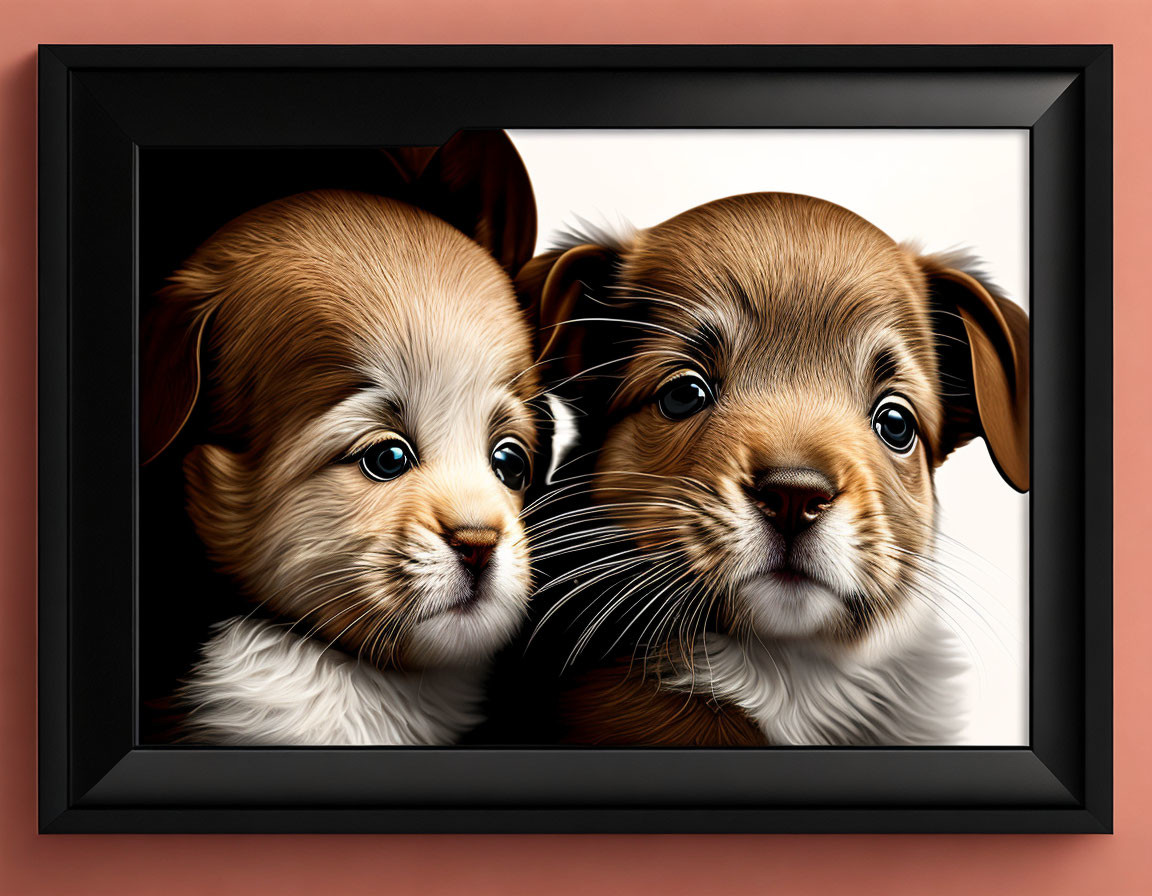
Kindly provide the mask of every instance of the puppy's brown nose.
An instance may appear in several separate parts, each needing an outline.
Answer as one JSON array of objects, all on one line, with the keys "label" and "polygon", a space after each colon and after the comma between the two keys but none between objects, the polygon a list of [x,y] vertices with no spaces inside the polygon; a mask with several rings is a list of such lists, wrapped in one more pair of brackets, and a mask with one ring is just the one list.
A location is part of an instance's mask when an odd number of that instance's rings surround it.
[{"label": "puppy's brown nose", "polygon": [[457,528],[444,534],[445,540],[457,552],[465,566],[474,573],[478,573],[487,565],[500,538],[500,532],[494,528],[480,527]]},{"label": "puppy's brown nose", "polygon": [[835,487],[828,477],[816,470],[808,468],[773,468],[762,474],[756,481],[752,490],[754,500],[774,527],[787,539],[794,537],[817,520],[819,516],[829,509],[836,495]]}]

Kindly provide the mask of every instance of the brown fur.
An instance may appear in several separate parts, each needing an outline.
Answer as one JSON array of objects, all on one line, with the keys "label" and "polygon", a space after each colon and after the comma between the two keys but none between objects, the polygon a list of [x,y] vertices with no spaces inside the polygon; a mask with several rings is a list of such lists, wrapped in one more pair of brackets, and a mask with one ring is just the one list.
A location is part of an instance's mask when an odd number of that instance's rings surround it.
[{"label": "brown fur", "polygon": [[719,747],[728,746],[768,746],[767,740],[750,719],[737,707],[727,706],[705,694],[683,694],[662,689],[658,678],[645,675],[639,664],[629,657],[622,657],[591,670],[580,678],[577,685],[560,693],[558,712],[566,742],[613,746],[625,745]]},{"label": "brown fur", "polygon": [[[614,246],[586,243],[534,259],[519,279],[521,289],[541,301],[542,324],[555,334],[548,349],[565,375],[603,363],[588,351],[593,344],[615,343],[622,363],[608,369],[616,386],[602,413],[608,421],[596,466],[594,498],[606,519],[625,528],[646,553],[673,555],[647,590],[675,594],[678,582],[708,583],[664,604],[649,630],[657,654],[691,658],[693,635],[710,615],[719,619],[721,631],[746,640],[798,637],[850,649],[871,637],[885,622],[898,624],[926,575],[935,535],[933,472],[956,447],[982,434],[1006,479],[1023,491],[1028,485],[1028,384],[1027,319],[1021,310],[942,257],[919,257],[852,213],[825,201],[788,194],[750,194],[707,203]],[[825,552],[812,535],[792,548],[775,546],[750,493],[765,470],[815,469],[834,483],[837,524],[852,531],[842,538],[840,568],[851,567],[851,590],[825,578],[818,583],[836,594],[837,605],[801,632],[782,630],[779,615],[768,619],[741,590],[774,570],[757,565],[771,553]],[[661,710],[643,686],[628,684],[636,705],[610,704],[637,742],[689,742],[695,735]],[[910,457],[895,457],[871,429],[870,410],[886,392],[897,392],[914,411],[920,439]],[[667,378],[688,367],[715,384],[716,404],[686,420],[668,420],[653,400]],[[569,700],[573,738],[594,741],[622,731],[597,704],[614,669],[597,670]],[[578,321],[607,316],[622,320],[591,337]],[[811,557],[805,575],[822,562],[830,577],[838,574],[831,562]]]}]

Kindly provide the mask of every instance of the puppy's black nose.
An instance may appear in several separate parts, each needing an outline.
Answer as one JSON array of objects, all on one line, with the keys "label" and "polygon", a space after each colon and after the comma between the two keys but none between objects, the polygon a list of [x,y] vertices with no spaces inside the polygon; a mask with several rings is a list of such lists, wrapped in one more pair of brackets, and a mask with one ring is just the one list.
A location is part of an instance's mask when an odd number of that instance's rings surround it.
[{"label": "puppy's black nose", "polygon": [[774,468],[766,471],[757,478],[752,489],[752,497],[773,526],[787,539],[794,537],[817,520],[819,516],[829,509],[836,495],[835,487],[828,477],[816,470],[808,468]]},{"label": "puppy's black nose", "polygon": [[480,528],[473,527],[455,529],[445,533],[445,540],[457,553],[465,565],[474,573],[478,573],[487,565],[500,538],[500,532],[493,528]]}]

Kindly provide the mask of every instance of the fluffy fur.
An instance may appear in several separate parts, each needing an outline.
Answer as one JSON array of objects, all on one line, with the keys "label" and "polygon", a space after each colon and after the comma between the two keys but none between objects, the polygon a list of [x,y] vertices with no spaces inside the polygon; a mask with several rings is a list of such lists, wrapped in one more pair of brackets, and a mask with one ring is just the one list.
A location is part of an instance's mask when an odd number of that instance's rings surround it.
[{"label": "fluffy fur", "polygon": [[[958,671],[954,647],[939,626],[937,606],[949,585],[936,566],[933,472],[959,444],[983,435],[1008,482],[1027,489],[1027,320],[1024,313],[944,258],[918,256],[851,212],[825,201],[787,194],[753,194],[718,200],[621,240],[576,245],[537,258],[520,279],[520,287],[540,300],[557,333],[548,348],[565,378],[576,377],[596,461],[585,482],[590,506],[554,519],[555,538],[584,527],[601,555],[558,580],[580,583],[561,602],[587,603],[578,649],[602,626],[633,630],[640,656],[610,699],[586,700],[578,678],[562,707],[571,741],[621,740],[617,717],[645,718],[628,729],[634,743],[682,743],[684,711],[672,699],[653,704],[652,690],[742,713],[770,744],[946,743],[955,731],[958,712],[947,682]],[[684,419],[670,419],[658,406],[663,389],[687,375],[707,385],[712,401]],[[913,418],[917,438],[908,451],[895,451],[878,436],[874,414],[891,403]],[[788,502],[803,499],[803,524],[784,525]],[[625,708],[630,696],[646,702],[643,714]],[[704,725],[692,737],[725,735]],[[592,690],[605,697],[599,672]]]},{"label": "fluffy fur", "polygon": [[951,635],[940,628],[925,632],[900,649],[868,660],[827,651],[801,641],[780,641],[770,648],[755,649],[727,635],[704,634],[695,643],[696,655],[689,670],[676,671],[662,681],[668,689],[688,694],[703,693],[741,710],[759,728],[768,744],[801,745],[940,745],[952,742],[962,727],[964,708],[948,681],[964,667]]},{"label": "fluffy fur", "polygon": [[449,744],[481,721],[482,678],[470,667],[429,669],[418,675],[373,667],[314,639],[301,638],[286,630],[286,625],[265,620],[237,618],[221,624],[216,634],[204,645],[201,658],[180,696],[193,707],[185,725],[185,740],[226,745],[430,745]]}]

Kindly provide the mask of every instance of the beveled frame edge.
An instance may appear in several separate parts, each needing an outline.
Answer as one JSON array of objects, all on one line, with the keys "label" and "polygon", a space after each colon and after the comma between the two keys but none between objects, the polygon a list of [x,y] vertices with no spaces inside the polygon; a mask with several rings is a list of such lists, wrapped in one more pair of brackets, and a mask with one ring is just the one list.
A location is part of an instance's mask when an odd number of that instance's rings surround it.
[{"label": "beveled frame edge", "polygon": [[[65,813],[68,803],[67,743],[68,655],[67,593],[68,487],[67,419],[68,347],[58,352],[45,351],[44,340],[48,333],[57,338],[67,333],[68,188],[67,149],[68,68],[51,51],[41,47],[38,59],[38,340],[38,538],[38,634],[37,653],[38,705],[39,811],[41,825]],[[61,701],[61,706],[50,707],[52,700]]]},{"label": "beveled frame edge", "polygon": [[[1084,494],[1093,496],[1094,507],[1103,523],[1087,528],[1085,535],[1085,652],[1085,810],[1109,833],[1113,827],[1113,507],[1114,503],[1113,446],[1113,55],[1110,45],[1084,68],[1084,172],[1085,233],[1084,237],[1085,415],[1084,419],[1085,461]],[[1092,312],[1097,309],[1107,309],[1107,314]]]},{"label": "beveled frame edge", "polygon": [[[1108,832],[1111,827],[1111,317],[1097,312],[1111,303],[1111,47],[88,47],[40,48],[40,360],[40,617],[40,814],[42,831],[615,831],[933,831]],[[1059,164],[1076,174],[1050,201],[1071,201],[1083,210],[1082,223],[1047,219],[1033,188],[1033,228],[1076,231],[1063,236],[1072,262],[1053,258],[1051,271],[1033,261],[1033,294],[1046,276],[1069,275],[1084,286],[1080,363],[1066,364],[1065,385],[1081,396],[1082,442],[1068,451],[1090,494],[1107,496],[1107,526],[1070,533],[1082,562],[1082,651],[1066,640],[1075,661],[1062,671],[1068,699],[1082,707],[1078,743],[1072,748],[1035,727],[1032,750],[873,751],[899,755],[906,769],[927,752],[963,766],[974,756],[1027,758],[1046,794],[1031,793],[1032,804],[929,807],[900,804],[897,787],[889,806],[836,804],[834,794],[781,808],[575,806],[450,805],[334,808],[317,798],[312,805],[251,808],[225,801],[208,806],[123,805],[123,794],[165,783],[173,768],[155,769],[156,751],[110,743],[77,745],[68,739],[77,687],[100,686],[94,669],[81,674],[71,626],[93,619],[72,602],[73,512],[85,495],[73,491],[70,433],[86,412],[70,379],[75,353],[69,275],[77,248],[69,241],[75,207],[68,183],[83,160],[69,157],[76,72],[165,68],[206,69],[363,68],[738,69],[869,71],[1057,71],[1074,73],[1073,83],[1033,125],[1035,129],[1078,127],[1083,143]],[[358,754],[381,766],[379,751],[190,751],[168,752],[190,768],[217,760],[246,767],[242,754],[291,766],[309,755],[322,764]],[[599,755],[621,775],[629,774],[630,756],[673,765],[682,751],[601,751]],[[522,759],[535,751],[484,750],[469,754],[490,763],[508,754]],[[817,763],[836,751],[795,750],[776,753]],[[412,749],[395,755],[434,757],[441,751]],[[696,751],[690,757],[724,752],[726,764],[738,757],[732,751]],[[873,752],[855,750],[834,759],[838,763]],[[109,246],[125,235],[112,229],[102,237]],[[551,750],[538,754],[581,756],[581,752]],[[1094,496],[1094,518],[1105,517]],[[118,131],[110,118],[100,126]]]}]

